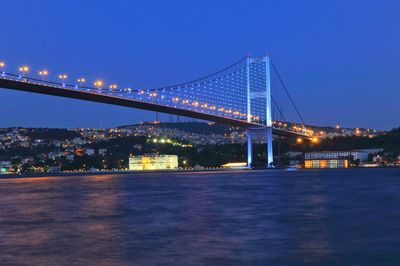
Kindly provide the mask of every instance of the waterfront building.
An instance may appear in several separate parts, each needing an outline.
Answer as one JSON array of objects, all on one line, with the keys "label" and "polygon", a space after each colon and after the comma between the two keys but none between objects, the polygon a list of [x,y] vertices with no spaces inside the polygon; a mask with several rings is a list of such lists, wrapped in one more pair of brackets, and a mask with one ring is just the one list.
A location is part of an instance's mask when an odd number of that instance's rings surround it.
[{"label": "waterfront building", "polygon": [[305,168],[348,168],[348,160],[346,159],[319,159],[307,160],[306,158],[305,163]]},{"label": "waterfront building", "polygon": [[353,156],[354,160],[367,161],[368,159],[369,152],[367,151],[359,150],[355,150],[353,151],[329,151],[315,152],[305,153],[305,160],[326,159],[328,160],[333,159],[347,159]]},{"label": "waterfront building", "polygon": [[173,170],[177,168],[178,166],[178,159],[177,155],[150,155],[132,156],[132,154],[129,158],[129,170],[136,170],[140,171],[153,170]]}]

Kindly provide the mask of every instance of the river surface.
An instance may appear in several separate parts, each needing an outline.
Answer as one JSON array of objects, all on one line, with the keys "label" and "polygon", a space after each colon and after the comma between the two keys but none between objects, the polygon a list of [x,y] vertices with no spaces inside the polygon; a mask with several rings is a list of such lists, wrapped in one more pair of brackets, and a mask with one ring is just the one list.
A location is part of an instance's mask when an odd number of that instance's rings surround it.
[{"label": "river surface", "polygon": [[0,178],[0,265],[400,265],[400,169],[346,169],[348,170],[256,171],[180,173],[163,173],[22,178]]}]

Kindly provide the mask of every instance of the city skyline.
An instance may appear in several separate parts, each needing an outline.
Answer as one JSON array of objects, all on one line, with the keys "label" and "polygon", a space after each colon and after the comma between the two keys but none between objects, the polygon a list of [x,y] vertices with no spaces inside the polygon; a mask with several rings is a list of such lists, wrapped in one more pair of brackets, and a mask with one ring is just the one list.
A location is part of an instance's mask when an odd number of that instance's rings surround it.
[{"label": "city skyline", "polygon": [[[5,1],[0,4],[6,25],[3,30],[7,37],[5,42],[0,43],[1,57],[15,73],[20,65],[31,65],[34,76],[39,69],[46,68],[55,80],[57,74],[66,72],[72,77],[84,76],[93,79],[101,78],[106,81],[137,87],[156,87],[190,80],[229,64],[249,53],[253,55],[261,55],[268,51],[281,72],[308,124],[388,129],[399,126],[396,115],[398,109],[396,100],[400,95],[395,89],[399,79],[395,73],[399,66],[399,53],[396,47],[399,40],[397,31],[396,1],[386,1],[383,5],[363,3],[363,14],[355,14],[360,2],[327,4],[293,3],[287,9],[284,4],[255,2],[251,6],[242,3],[227,6],[221,3],[210,6],[211,2],[192,4],[176,1],[156,10],[152,10],[150,4],[107,3],[106,1],[83,3],[76,1],[60,3],[59,12],[49,13],[53,5],[48,0],[38,3]],[[7,114],[0,122],[0,127],[21,126],[62,127],[98,127],[101,121],[105,128],[152,119],[154,113],[98,104],[4,90],[0,90],[1,103],[0,112]],[[74,18],[67,24],[57,19],[70,16]],[[280,21],[279,16],[285,12],[292,19]],[[241,14],[244,20],[234,19]],[[175,6],[180,6],[179,13],[175,10]],[[20,17],[15,15],[18,9]],[[153,17],[148,16],[151,10]]]}]

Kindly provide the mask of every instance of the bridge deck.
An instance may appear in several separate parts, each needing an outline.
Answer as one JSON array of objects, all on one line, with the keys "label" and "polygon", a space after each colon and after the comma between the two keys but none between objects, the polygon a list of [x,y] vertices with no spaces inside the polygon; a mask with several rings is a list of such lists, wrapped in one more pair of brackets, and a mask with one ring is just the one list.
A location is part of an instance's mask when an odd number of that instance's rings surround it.
[{"label": "bridge deck", "polygon": [[[243,120],[236,119],[220,116],[189,110],[182,109],[143,101],[95,92],[90,91],[90,92],[70,88],[66,88],[37,83],[38,82],[27,82],[23,80],[16,80],[5,77],[0,77],[0,88],[22,91],[35,93],[62,97],[89,101],[108,104],[140,109],[159,112],[194,118],[199,119],[246,128],[262,129],[265,126],[253,123],[249,123]],[[302,137],[309,138],[309,136],[279,128],[273,128],[273,134],[276,135],[290,137]]]}]

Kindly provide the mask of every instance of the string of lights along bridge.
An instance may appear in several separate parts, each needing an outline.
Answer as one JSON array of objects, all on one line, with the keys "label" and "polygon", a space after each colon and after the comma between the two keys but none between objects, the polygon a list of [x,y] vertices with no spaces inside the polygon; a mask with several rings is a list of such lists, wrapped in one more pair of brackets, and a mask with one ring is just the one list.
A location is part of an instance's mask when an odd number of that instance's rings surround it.
[{"label": "string of lights along bridge", "polygon": [[[31,70],[30,66],[25,65],[18,68],[18,72],[13,72],[7,69],[5,61],[0,61],[1,78],[5,83],[4,88],[19,89],[29,84],[42,88],[44,94],[50,94],[62,96],[62,90],[70,94],[71,90],[85,94],[106,96],[110,98],[130,99],[135,102],[144,103],[167,108],[174,111],[181,110],[191,114],[198,114],[204,118],[222,118],[236,123],[240,122],[244,124],[253,125],[259,129],[265,129],[265,136],[268,143],[272,143],[272,128],[278,128],[287,129],[288,123],[280,121],[272,121],[272,108],[281,113],[281,118],[284,117],[275,99],[271,96],[270,79],[270,65],[269,56],[255,58],[248,56],[229,66],[217,72],[192,81],[170,86],[158,88],[137,89],[130,87],[121,87],[114,83],[107,83],[102,80],[95,80],[91,83],[84,77],[77,77],[74,83],[67,73],[60,73],[54,76],[50,76],[51,70],[45,69]],[[287,131],[294,132],[299,136],[310,137],[313,132],[305,128],[303,119],[286,88],[278,72],[277,74],[283,87],[302,122],[301,124],[293,124]],[[248,153],[248,165],[252,164],[251,149],[252,130],[248,128],[248,138],[249,142]],[[268,145],[267,157],[267,165],[272,167],[272,145]],[[58,91],[53,93],[45,90],[53,89]],[[51,80],[50,77],[57,77],[58,81]],[[271,68],[276,71],[275,65]],[[43,93],[37,90],[32,92]],[[20,89],[28,91],[28,89]]]}]

